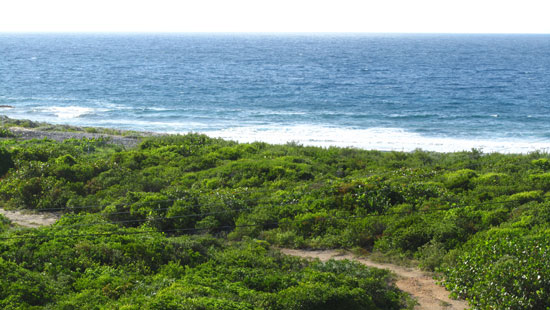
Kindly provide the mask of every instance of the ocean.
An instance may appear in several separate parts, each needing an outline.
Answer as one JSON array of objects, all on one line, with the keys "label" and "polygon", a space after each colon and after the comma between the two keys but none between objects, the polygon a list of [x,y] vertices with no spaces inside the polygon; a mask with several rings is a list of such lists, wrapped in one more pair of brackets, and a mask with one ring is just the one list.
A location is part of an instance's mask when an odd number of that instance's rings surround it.
[{"label": "ocean", "polygon": [[382,150],[411,151],[416,149],[443,152],[478,149],[484,152],[525,153],[536,151],[547,152],[550,147],[550,35],[348,34],[7,34],[0,34],[0,105],[8,105],[14,108],[0,108],[0,113],[9,117],[81,126],[96,126],[173,133],[201,132],[211,136],[245,142],[260,141],[283,144],[289,142],[326,147],[335,146]]}]

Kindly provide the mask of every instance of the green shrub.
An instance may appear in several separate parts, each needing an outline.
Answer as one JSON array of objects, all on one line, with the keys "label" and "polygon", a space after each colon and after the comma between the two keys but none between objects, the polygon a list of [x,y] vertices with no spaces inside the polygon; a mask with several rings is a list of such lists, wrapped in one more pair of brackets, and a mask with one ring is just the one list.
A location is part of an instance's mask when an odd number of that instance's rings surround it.
[{"label": "green shrub", "polygon": [[12,131],[7,128],[0,128],[0,138],[8,138],[15,137],[15,135]]},{"label": "green shrub", "polygon": [[542,158],[540,159],[536,159],[531,161],[532,164],[536,167],[544,171],[546,171],[550,170],[550,159],[546,158]]},{"label": "green shrub", "polygon": [[7,230],[10,226],[11,222],[8,218],[1,214],[0,215],[0,233],[1,233]]},{"label": "green shrub", "polygon": [[549,191],[550,189],[550,171],[546,173],[530,175],[529,177],[535,187],[535,188],[540,189],[545,191]]},{"label": "green shrub", "polygon": [[542,191],[529,191],[527,192],[523,192],[512,195],[509,198],[510,201],[517,202],[521,204],[531,201],[541,201],[542,197]]},{"label": "green shrub", "polygon": [[444,245],[433,240],[420,247],[415,256],[420,262],[420,267],[426,270],[432,271],[436,270],[440,266],[441,266],[447,253]]},{"label": "green shrub", "polygon": [[547,238],[549,231],[544,231],[535,236],[524,235],[525,231],[517,230],[493,230],[483,236],[479,236],[466,244],[464,253],[458,257],[456,266],[446,268],[445,273],[447,277],[446,286],[459,296],[468,298],[474,307],[481,309],[546,309],[550,303],[550,262],[547,258],[550,253],[550,242]]},{"label": "green shrub", "polygon": [[9,169],[14,167],[14,163],[11,156],[10,152],[3,147],[0,147],[0,179]]},{"label": "green shrub", "polygon": [[449,189],[460,190],[470,190],[473,186],[472,182],[475,177],[477,177],[477,173],[469,168],[460,170],[448,173],[445,176],[445,184]]},{"label": "green shrub", "polygon": [[33,306],[43,306],[52,301],[55,295],[54,288],[48,284],[48,279],[39,273],[30,271],[20,267],[15,263],[7,261],[0,257],[0,289],[0,306],[4,309],[14,309],[29,308]]},{"label": "green shrub", "polygon": [[476,185],[496,185],[505,184],[511,180],[510,176],[508,174],[502,173],[491,172],[479,176],[475,178],[475,179],[471,181]]}]

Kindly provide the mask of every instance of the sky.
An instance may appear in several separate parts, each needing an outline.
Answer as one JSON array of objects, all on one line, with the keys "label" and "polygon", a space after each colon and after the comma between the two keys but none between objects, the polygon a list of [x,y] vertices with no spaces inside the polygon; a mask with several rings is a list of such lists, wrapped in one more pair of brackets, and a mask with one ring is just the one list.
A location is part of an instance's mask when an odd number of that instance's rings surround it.
[{"label": "sky", "polygon": [[0,32],[356,32],[379,33],[550,33],[550,0],[332,0],[138,0],[1,0],[0,5]]}]

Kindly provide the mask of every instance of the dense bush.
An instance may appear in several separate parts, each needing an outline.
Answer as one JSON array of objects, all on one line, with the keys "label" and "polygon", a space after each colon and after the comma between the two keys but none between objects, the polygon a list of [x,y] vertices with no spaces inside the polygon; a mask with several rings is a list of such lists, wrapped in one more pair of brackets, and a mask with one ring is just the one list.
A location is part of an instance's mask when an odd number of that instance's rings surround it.
[{"label": "dense bush", "polygon": [[64,218],[52,228],[36,231],[36,237],[28,239],[13,239],[25,235],[21,232],[6,235],[12,238],[2,243],[0,250],[0,304],[6,309],[20,309],[20,307],[52,309],[110,309],[122,307],[126,309],[305,309],[403,309],[406,305],[407,297],[390,284],[389,272],[367,268],[352,262],[331,261],[327,263],[316,262],[310,263],[297,258],[284,256],[269,249],[269,245],[264,242],[252,240],[229,246],[218,240],[210,237],[191,237],[185,236],[168,238],[146,229],[120,229],[108,224],[103,225],[102,230],[110,230],[110,235],[96,235],[97,227],[76,229],[68,228],[73,221]]},{"label": "dense bush", "polygon": [[0,128],[0,138],[10,138],[15,137],[15,134],[13,132],[6,128]]},{"label": "dense bush", "polygon": [[489,231],[475,238],[464,245],[466,251],[458,257],[455,265],[446,269],[447,281],[447,286],[459,296],[468,298],[474,307],[481,309],[547,309],[550,304],[550,250],[549,230],[545,230],[532,236],[522,229],[498,229]]},{"label": "dense bush", "polygon": [[23,268],[12,262],[7,261],[0,257],[0,290],[0,306],[4,309],[19,309],[43,306],[49,303],[53,300],[54,292],[54,288],[48,282],[48,278],[37,272],[33,272]]},{"label": "dense bush", "polygon": [[[101,139],[73,139],[62,142],[47,140],[16,141],[2,139],[0,147],[0,206],[13,209],[54,210],[67,214],[57,225],[33,231],[45,237],[41,239],[13,239],[0,241],[0,253],[9,268],[15,268],[40,285],[41,281],[53,281],[57,286],[41,299],[66,308],[94,308],[86,302],[94,297],[107,308],[125,304],[154,309],[169,308],[267,308],[278,309],[338,307],[364,308],[388,306],[352,288],[361,285],[348,279],[334,279],[302,262],[299,272],[284,268],[289,262],[265,249],[225,248],[224,241],[202,240],[176,236],[203,233],[237,242],[250,238],[263,239],[280,246],[319,248],[362,248],[400,257],[419,259],[423,268],[445,272],[447,286],[479,308],[537,309],[542,305],[548,306],[546,284],[537,282],[532,277],[546,275],[546,265],[533,263],[547,253],[529,250],[538,244],[545,245],[543,236],[549,228],[550,168],[548,155],[543,153],[520,155],[484,154],[478,150],[445,154],[417,151],[411,153],[367,151],[354,149],[305,147],[297,145],[241,144],[196,134],[146,138],[138,147],[127,150]],[[283,270],[289,276],[271,276],[263,270]],[[82,234],[98,234],[71,239],[59,235]],[[18,236],[3,223],[4,236]],[[251,253],[266,257],[266,261],[246,257]],[[233,267],[247,262],[253,266]],[[308,273],[312,279],[301,281]],[[153,299],[137,296],[158,296]]]},{"label": "dense bush", "polygon": [[1,147],[0,148],[0,178],[11,168],[12,168],[14,164],[10,154],[5,148]]}]

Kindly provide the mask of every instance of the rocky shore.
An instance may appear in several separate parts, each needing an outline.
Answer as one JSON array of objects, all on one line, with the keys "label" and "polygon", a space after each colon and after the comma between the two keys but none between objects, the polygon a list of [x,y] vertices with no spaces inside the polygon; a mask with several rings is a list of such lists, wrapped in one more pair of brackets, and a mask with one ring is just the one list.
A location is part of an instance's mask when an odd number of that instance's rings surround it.
[{"label": "rocky shore", "polygon": [[[11,127],[10,131],[14,133],[17,139],[27,140],[34,139],[41,139],[48,138],[59,142],[65,140],[74,138],[79,139],[86,138],[90,139],[105,138],[111,143],[121,145],[125,147],[134,147],[140,142],[143,137],[114,135],[98,133],[77,132],[61,131],[50,131],[18,127]],[[149,136],[154,134],[148,133],[144,133],[143,136]]]}]

